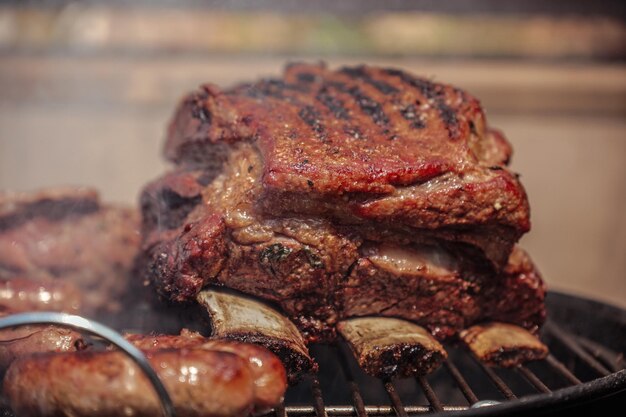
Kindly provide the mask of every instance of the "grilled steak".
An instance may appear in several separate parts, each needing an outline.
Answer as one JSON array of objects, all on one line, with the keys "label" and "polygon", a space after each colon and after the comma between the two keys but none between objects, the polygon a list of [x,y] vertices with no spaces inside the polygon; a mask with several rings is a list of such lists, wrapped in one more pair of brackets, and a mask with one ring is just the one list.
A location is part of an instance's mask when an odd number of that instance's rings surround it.
[{"label": "grilled steak", "polygon": [[410,235],[431,236],[444,241],[463,242],[478,249],[497,267],[503,267],[514,243],[529,227],[529,211],[525,192],[514,174],[505,167],[511,151],[501,134],[488,128],[479,101],[455,87],[429,81],[398,70],[360,67],[331,71],[320,65],[289,65],[282,79],[268,79],[222,91],[211,84],[187,97],[180,106],[169,129],[165,156],[178,164],[201,167],[210,173],[219,170],[238,143],[249,143],[259,152],[261,163],[255,168],[260,181],[256,207],[273,215],[301,214],[329,217],[340,223],[352,224],[377,222],[389,229]]},{"label": "grilled steak", "polygon": [[206,284],[223,285],[277,303],[310,341],[331,340],[335,337],[335,324],[340,319],[374,314],[405,318],[424,326],[443,339],[482,319],[509,321],[534,330],[544,319],[544,285],[526,254],[519,249],[515,249],[504,271],[496,271],[486,262],[474,262],[471,250],[434,239],[430,236],[412,236],[390,233],[385,226],[345,225],[317,217],[296,215],[280,217],[257,211],[254,203],[261,187],[257,173],[261,158],[250,144],[234,145],[222,172],[212,178],[207,170],[181,170],[167,175],[146,187],[142,196],[144,250],[142,254],[143,270],[163,296],[174,301],[190,301]]},{"label": "grilled steak", "polygon": [[488,128],[478,100],[459,89],[419,78],[398,70],[363,67],[330,70],[321,65],[289,65],[282,79],[267,79],[222,91],[211,84],[183,99],[170,126],[164,154],[177,165],[174,170],[146,186],[141,196],[143,243],[140,268],[165,299],[190,302],[207,285],[223,285],[276,303],[304,334],[308,341],[333,340],[338,320],[370,315],[398,317],[420,324],[442,340],[481,320],[509,321],[534,331],[544,320],[544,286],[526,253],[513,247],[518,238],[529,229],[529,210],[525,193],[515,174],[506,167],[512,151],[500,132]]},{"label": "grilled steak", "polygon": [[[12,298],[9,310],[18,311],[33,307],[42,289],[35,285],[28,289],[25,280],[41,283],[44,288],[51,287],[50,294],[62,298],[48,301],[49,308],[75,312],[79,302],[83,313],[91,313],[95,311],[113,311],[119,309],[120,297],[127,288],[129,274],[139,245],[138,216],[133,210],[121,207],[108,206],[101,204],[95,191],[87,189],[49,189],[34,193],[0,193],[0,280],[8,280],[14,283],[3,286],[5,292],[18,287],[24,299]],[[77,288],[83,294],[77,295]]]}]

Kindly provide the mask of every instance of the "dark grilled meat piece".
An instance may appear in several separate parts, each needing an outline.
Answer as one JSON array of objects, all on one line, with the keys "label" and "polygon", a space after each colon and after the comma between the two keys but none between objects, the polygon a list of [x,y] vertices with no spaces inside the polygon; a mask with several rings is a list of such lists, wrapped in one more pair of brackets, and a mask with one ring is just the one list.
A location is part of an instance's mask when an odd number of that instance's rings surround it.
[{"label": "dark grilled meat piece", "polygon": [[360,367],[367,373],[378,378],[387,379],[397,377],[411,377],[428,374],[438,368],[447,357],[447,353],[444,349],[427,330],[410,322],[393,318],[373,317],[365,317],[341,321],[338,325],[338,330],[349,345]]},{"label": "dark grilled meat piece", "polygon": [[513,367],[529,361],[544,359],[548,354],[548,348],[534,335],[522,328],[506,323],[491,322],[473,326],[460,332],[460,338],[478,359],[486,364],[504,367]]},{"label": "dark grilled meat piece", "polygon": [[428,235],[410,236],[392,233],[383,225],[346,225],[333,223],[327,219],[304,216],[277,217],[257,212],[254,202],[261,191],[259,175],[260,156],[250,144],[235,145],[220,175],[211,178],[206,170],[175,171],[147,186],[142,196],[144,250],[141,261],[143,272],[163,296],[174,301],[190,301],[206,284],[223,285],[277,303],[310,341],[335,339],[335,325],[339,319],[369,315],[393,316],[413,321],[429,329],[439,338],[447,338],[477,321],[486,319],[509,321],[534,330],[544,321],[544,288],[540,277],[525,253],[517,248],[504,271],[496,271],[470,248],[442,243]]},{"label": "dark grilled meat piece", "polygon": [[[64,285],[69,292],[66,296],[74,300],[76,295],[70,286],[81,291],[81,313],[92,313],[96,311],[114,311],[120,308],[119,300],[127,288],[131,268],[140,242],[138,214],[129,208],[109,206],[101,204],[95,191],[88,189],[48,189],[33,193],[0,193],[0,280],[26,279],[46,285],[51,282],[57,283],[57,295],[62,296],[60,287]],[[71,306],[51,305],[51,309],[74,310]],[[25,297],[24,302],[31,305],[36,293]],[[13,311],[24,310],[24,306],[13,305]],[[12,304],[18,303],[18,299],[13,299]],[[34,286],[31,291],[39,292]]]},{"label": "dark grilled meat piece", "polygon": [[352,317],[375,315],[403,318],[424,327],[442,340],[479,321],[500,320],[535,330],[544,321],[544,285],[527,255],[512,247],[529,226],[527,197],[516,176],[506,168],[512,150],[500,132],[488,128],[478,101],[461,90],[395,70],[365,67],[330,70],[322,65],[289,65],[281,80],[264,80],[223,90],[208,85],[184,99],[170,126],[165,153],[177,165],[173,171],[146,186],[141,196],[143,245],[139,264],[142,272],[164,298],[178,302],[192,302],[203,287],[221,285],[276,303],[310,341],[333,341],[337,322]]},{"label": "dark grilled meat piece", "polygon": [[165,153],[168,158],[180,165],[201,167],[211,172],[219,170],[238,143],[249,143],[260,153],[260,166],[256,166],[260,182],[256,205],[268,214],[287,216],[296,214],[328,217],[345,224],[377,222],[394,231],[411,234],[424,234],[447,242],[462,242],[480,249],[484,257],[498,267],[504,266],[514,243],[529,229],[529,210],[525,192],[515,175],[505,167],[512,151],[500,133],[489,129],[478,100],[458,88],[414,76],[399,70],[363,66],[329,70],[323,65],[295,64],[287,67],[282,79],[268,79],[223,91],[210,84],[184,99],[170,126]]}]

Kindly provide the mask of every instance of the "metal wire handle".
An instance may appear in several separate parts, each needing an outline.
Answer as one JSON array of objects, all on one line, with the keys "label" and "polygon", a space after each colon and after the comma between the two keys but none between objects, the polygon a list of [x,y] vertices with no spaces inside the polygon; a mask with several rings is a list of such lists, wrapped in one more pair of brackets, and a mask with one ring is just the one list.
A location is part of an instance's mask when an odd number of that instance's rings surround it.
[{"label": "metal wire handle", "polygon": [[175,417],[175,412],[172,400],[165,387],[143,353],[114,330],[96,321],[79,316],[55,312],[33,312],[16,314],[0,318],[0,329],[25,325],[42,324],[53,324],[68,327],[93,334],[107,340],[120,349],[136,363],[148,378],[159,398],[166,417]]}]

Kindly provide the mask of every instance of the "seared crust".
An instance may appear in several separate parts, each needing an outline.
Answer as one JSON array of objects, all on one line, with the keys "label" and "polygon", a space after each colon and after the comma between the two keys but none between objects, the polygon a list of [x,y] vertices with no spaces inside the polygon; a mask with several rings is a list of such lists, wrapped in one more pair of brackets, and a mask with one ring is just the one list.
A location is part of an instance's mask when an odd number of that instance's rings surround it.
[{"label": "seared crust", "polygon": [[208,167],[220,166],[230,145],[239,141],[255,143],[263,159],[261,207],[274,214],[299,213],[329,215],[342,222],[376,220],[426,230],[494,227],[506,236],[507,244],[500,253],[485,253],[495,265],[503,266],[514,242],[529,229],[529,210],[525,192],[515,175],[505,168],[512,151],[501,134],[488,129],[479,102],[468,94],[454,87],[419,78],[402,71],[362,66],[331,71],[323,66],[298,64],[289,66],[281,80],[269,79],[223,91],[211,84],[185,99],[171,124],[165,154],[176,163]]},{"label": "seared crust", "polygon": [[534,335],[522,328],[507,323],[491,322],[470,327],[460,333],[460,338],[479,360],[488,364],[504,367],[513,367],[529,361],[544,359],[548,354],[548,348]]},{"label": "seared crust", "polygon": [[428,374],[438,368],[448,355],[444,349],[427,330],[410,322],[393,318],[373,317],[365,317],[346,320],[338,323],[338,330],[348,343],[361,368],[367,373],[378,378],[409,377]]}]

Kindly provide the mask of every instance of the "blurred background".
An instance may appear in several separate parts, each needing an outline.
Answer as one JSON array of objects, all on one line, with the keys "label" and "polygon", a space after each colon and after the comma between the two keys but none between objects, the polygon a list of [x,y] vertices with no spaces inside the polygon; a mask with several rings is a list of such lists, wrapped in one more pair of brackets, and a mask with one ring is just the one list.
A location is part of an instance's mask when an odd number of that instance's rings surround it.
[{"label": "blurred background", "polygon": [[160,156],[165,126],[180,96],[206,81],[224,85],[278,73],[288,60],[326,61],[331,65],[365,63],[398,67],[462,87],[481,99],[491,125],[501,128],[515,147],[513,169],[521,173],[532,207],[533,231],[522,239],[551,287],[626,306],[626,1],[502,1],[492,0],[420,1],[330,0],[314,1],[247,0],[229,1],[0,1],[0,189],[30,190],[45,186],[65,184],[97,186],[106,200],[135,205],[140,187],[168,167]]}]

